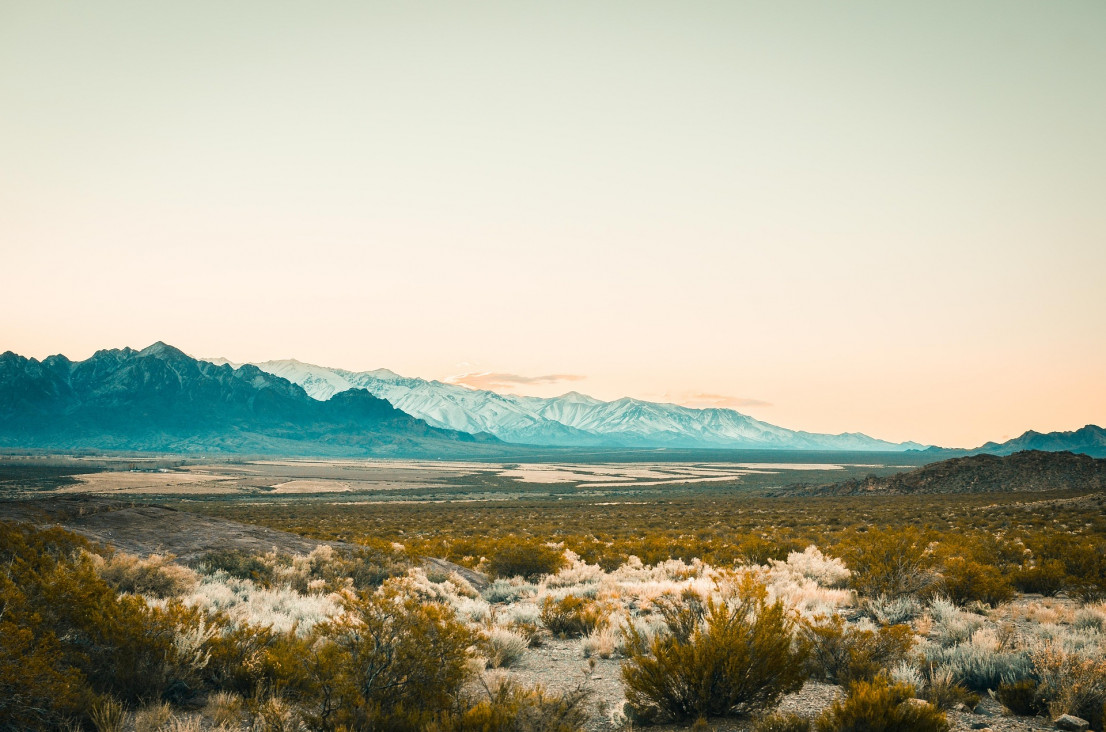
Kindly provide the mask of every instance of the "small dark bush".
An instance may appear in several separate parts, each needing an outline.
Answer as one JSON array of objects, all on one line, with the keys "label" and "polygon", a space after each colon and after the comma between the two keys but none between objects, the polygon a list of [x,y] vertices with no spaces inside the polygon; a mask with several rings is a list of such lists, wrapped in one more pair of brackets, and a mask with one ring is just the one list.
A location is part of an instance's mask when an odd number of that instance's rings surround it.
[{"label": "small dark bush", "polygon": [[950,728],[944,713],[925,702],[911,701],[915,692],[912,686],[901,684],[892,685],[884,678],[880,677],[870,682],[861,681],[849,686],[847,698],[835,702],[817,721],[816,728],[818,732],[947,732]]},{"label": "small dark bush", "polygon": [[404,554],[383,551],[378,548],[366,547],[355,550],[349,558],[344,560],[340,567],[341,573],[350,577],[356,589],[365,589],[379,587],[385,580],[405,574],[411,564]]},{"label": "small dark bush", "polygon": [[576,637],[593,631],[598,625],[602,616],[597,602],[591,600],[570,595],[558,601],[550,597],[545,598],[541,607],[540,618],[547,629],[555,635],[563,637]]},{"label": "small dark bush", "polygon": [[914,633],[908,625],[881,626],[875,631],[857,628],[849,625],[839,616],[834,615],[831,619],[805,626],[805,634],[810,643],[810,671],[812,675],[830,682],[845,685],[854,681],[872,679],[883,670],[906,658],[914,642]]},{"label": "small dark bush", "polygon": [[1024,566],[1020,568],[1013,574],[1012,583],[1017,590],[1024,593],[1035,593],[1051,597],[1059,593],[1068,581],[1064,565],[1060,560],[1049,559],[1032,566]]},{"label": "small dark bush", "polygon": [[500,545],[489,558],[489,571],[493,576],[509,578],[519,576],[534,581],[544,575],[553,574],[560,570],[564,564],[563,551],[538,542],[519,542]]},{"label": "small dark bush", "polygon": [[951,674],[938,674],[931,678],[922,697],[937,708],[943,710],[952,710],[961,704],[972,710],[979,702],[980,696],[956,681]]},{"label": "small dark bush", "polygon": [[977,601],[995,606],[1011,600],[1016,592],[1009,580],[998,568],[959,557],[954,557],[947,560],[943,566],[941,584],[943,593],[957,604],[962,606]]},{"label": "small dark bush", "polygon": [[217,571],[223,571],[233,577],[240,579],[247,579],[265,587],[271,586],[274,575],[273,567],[267,563],[260,557],[241,550],[216,550],[206,554],[200,559],[199,564],[201,568],[209,573]]},{"label": "small dark bush", "polygon": [[1016,682],[1000,684],[995,692],[995,696],[1000,703],[1016,715],[1023,716],[1035,716],[1046,710],[1038,697],[1038,684],[1036,680],[1030,679],[1024,679]]},{"label": "small dark bush", "polygon": [[768,707],[784,694],[799,689],[805,680],[806,647],[793,641],[794,620],[780,602],[769,604],[765,587],[748,579],[735,595],[720,602],[670,604],[665,614],[666,632],[658,633],[649,643],[631,623],[624,628],[628,659],[621,671],[630,708],[639,721],[687,721],[703,717],[743,715]]}]

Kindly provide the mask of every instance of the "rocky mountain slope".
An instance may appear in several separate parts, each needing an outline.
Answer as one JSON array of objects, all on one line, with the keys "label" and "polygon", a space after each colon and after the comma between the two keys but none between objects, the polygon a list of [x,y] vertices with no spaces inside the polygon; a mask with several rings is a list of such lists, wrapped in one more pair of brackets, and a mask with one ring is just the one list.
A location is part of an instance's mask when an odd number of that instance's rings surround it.
[{"label": "rocky mountain slope", "polygon": [[1026,450],[1036,450],[1054,452],[1064,451],[1086,455],[1096,458],[1106,458],[1106,429],[1096,425],[1090,424],[1076,430],[1041,433],[1030,430],[1017,437],[1002,443],[990,442],[973,449],[930,447],[919,452],[935,461],[943,459],[981,454],[1007,455]]},{"label": "rocky mountain slope", "polygon": [[348,390],[325,402],[310,398],[300,386],[252,366],[233,367],[193,359],[177,349],[160,342],[140,351],[131,349],[101,350],[85,361],[74,362],[61,355],[38,361],[8,352],[0,355],[0,448],[83,449],[319,455],[444,455],[499,444],[494,438],[432,427],[363,390]]},{"label": "rocky mountain slope", "polygon": [[1106,430],[1096,425],[1087,425],[1077,430],[1046,433],[1040,433],[1030,430],[1018,437],[1003,443],[989,442],[972,452],[1006,455],[1025,450],[1066,451],[1083,454],[1098,458],[1106,458]]}]

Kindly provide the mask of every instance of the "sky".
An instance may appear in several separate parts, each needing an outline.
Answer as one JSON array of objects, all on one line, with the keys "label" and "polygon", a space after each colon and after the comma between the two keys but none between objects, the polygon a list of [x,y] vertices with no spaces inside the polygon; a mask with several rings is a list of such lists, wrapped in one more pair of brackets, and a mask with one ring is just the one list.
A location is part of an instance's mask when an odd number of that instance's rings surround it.
[{"label": "sky", "polygon": [[248,361],[287,358],[357,370],[377,369],[544,397],[574,390],[607,399],[629,396],[701,406],[729,406],[783,427],[957,446],[1106,421],[1106,4],[1099,0],[956,2],[325,2],[0,2],[0,351],[85,358],[101,348],[171,343],[194,355]]}]

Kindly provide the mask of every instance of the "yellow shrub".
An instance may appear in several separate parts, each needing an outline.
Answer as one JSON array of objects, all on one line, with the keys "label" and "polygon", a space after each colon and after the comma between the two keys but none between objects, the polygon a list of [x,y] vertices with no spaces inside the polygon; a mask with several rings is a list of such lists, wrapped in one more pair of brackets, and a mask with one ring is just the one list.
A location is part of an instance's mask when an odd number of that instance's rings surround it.
[{"label": "yellow shrub", "polygon": [[1015,593],[1010,580],[997,568],[959,557],[947,559],[941,571],[941,585],[943,593],[960,606],[976,601],[996,606],[1012,599]]},{"label": "yellow shrub", "polygon": [[847,697],[837,701],[821,715],[816,724],[817,732],[947,732],[949,726],[945,714],[926,702],[913,701],[914,691],[912,686],[900,684],[892,685],[885,679],[878,678],[870,682],[861,681],[850,686]]},{"label": "yellow shrub", "polygon": [[914,642],[913,630],[907,625],[881,626],[873,631],[848,625],[840,616],[835,615],[830,618],[805,626],[804,631],[811,647],[810,660],[812,674],[827,681],[840,684],[847,684],[855,681],[872,679],[881,671],[889,668],[906,658]]},{"label": "yellow shrub", "polygon": [[935,582],[934,559],[928,551],[928,538],[912,526],[895,529],[874,529],[854,535],[843,547],[846,564],[852,572],[851,584],[860,594],[872,597],[883,595],[895,597],[922,593],[931,590]]},{"label": "yellow shrub", "polygon": [[765,587],[747,578],[738,590],[720,602],[670,604],[665,614],[666,631],[647,641],[632,623],[625,627],[628,660],[621,669],[627,698],[636,719],[643,722],[693,720],[703,716],[743,715],[772,705],[782,694],[799,689],[805,680],[805,647],[793,641],[794,621],[780,602],[768,604]]},{"label": "yellow shrub", "polygon": [[489,572],[494,576],[508,578],[518,576],[531,580],[538,579],[541,575],[554,574],[564,566],[563,550],[553,548],[539,542],[530,541],[524,542],[505,541],[499,545],[489,557]]}]

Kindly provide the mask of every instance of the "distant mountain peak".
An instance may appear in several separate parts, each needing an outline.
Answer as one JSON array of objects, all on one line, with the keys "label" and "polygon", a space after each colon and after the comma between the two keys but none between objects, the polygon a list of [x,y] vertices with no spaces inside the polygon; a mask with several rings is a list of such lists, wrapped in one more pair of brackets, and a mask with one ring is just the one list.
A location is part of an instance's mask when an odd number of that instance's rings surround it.
[{"label": "distant mountain peak", "polygon": [[137,352],[137,356],[148,357],[154,357],[168,359],[191,358],[179,349],[160,340]]},{"label": "distant mountain peak", "polygon": [[589,404],[596,404],[601,403],[601,400],[591,396],[573,390],[560,395],[557,399],[570,403]]}]

